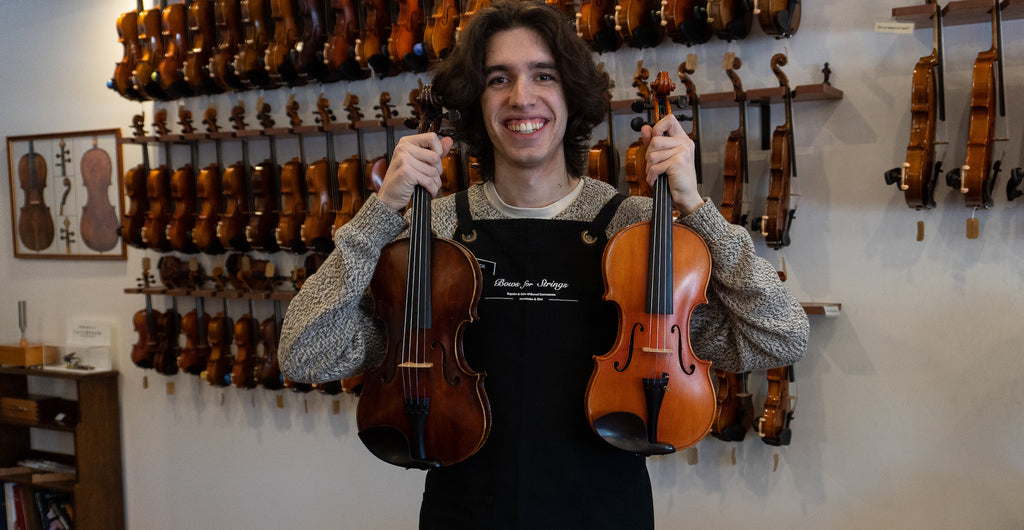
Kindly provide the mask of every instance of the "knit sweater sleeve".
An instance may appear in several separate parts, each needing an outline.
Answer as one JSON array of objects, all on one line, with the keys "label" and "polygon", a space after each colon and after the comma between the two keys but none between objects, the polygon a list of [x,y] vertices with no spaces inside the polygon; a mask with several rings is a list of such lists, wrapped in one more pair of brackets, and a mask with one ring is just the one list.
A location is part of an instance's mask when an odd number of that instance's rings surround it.
[{"label": "knit sweater sleeve", "polygon": [[380,362],[386,347],[384,331],[372,315],[372,302],[367,290],[383,247],[401,234],[406,225],[405,220],[377,199],[376,195],[372,195],[353,218],[335,233],[335,248],[315,274],[310,276],[290,303],[285,316],[279,343],[278,359],[284,377],[300,382],[319,382],[334,381],[360,373]]}]

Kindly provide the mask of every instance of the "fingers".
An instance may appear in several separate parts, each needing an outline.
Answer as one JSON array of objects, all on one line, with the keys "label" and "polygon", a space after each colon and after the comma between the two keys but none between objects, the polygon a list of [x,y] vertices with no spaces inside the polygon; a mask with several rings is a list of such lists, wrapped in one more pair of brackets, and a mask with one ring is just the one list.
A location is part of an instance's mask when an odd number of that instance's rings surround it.
[{"label": "fingers", "polygon": [[410,200],[415,186],[420,185],[435,197],[441,186],[442,159],[452,147],[453,141],[449,138],[440,138],[433,132],[402,137],[396,146],[378,195],[383,202],[396,211],[406,206]]}]

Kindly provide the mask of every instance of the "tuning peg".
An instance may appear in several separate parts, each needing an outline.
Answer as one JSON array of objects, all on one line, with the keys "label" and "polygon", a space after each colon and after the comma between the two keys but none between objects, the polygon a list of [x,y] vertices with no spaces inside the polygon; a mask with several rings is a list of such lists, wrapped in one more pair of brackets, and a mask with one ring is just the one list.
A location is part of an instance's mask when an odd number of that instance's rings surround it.
[{"label": "tuning peg", "polygon": [[634,117],[630,123],[631,128],[636,132],[640,132],[643,126],[646,125],[646,121],[640,117]]},{"label": "tuning peg", "polygon": [[638,113],[644,112],[646,110],[647,106],[645,102],[641,100],[635,100],[631,103],[630,107],[633,112]]}]

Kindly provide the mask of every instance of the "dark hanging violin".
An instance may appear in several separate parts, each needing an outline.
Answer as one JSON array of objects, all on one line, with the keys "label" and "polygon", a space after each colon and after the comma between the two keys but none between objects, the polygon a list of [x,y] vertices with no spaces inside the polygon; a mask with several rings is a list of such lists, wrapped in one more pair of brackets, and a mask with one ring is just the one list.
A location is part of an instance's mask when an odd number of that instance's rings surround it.
[{"label": "dark hanging violin", "polygon": [[293,51],[303,31],[301,19],[298,12],[298,0],[271,0],[271,15],[273,19],[274,31],[274,36],[267,48],[265,55],[265,61],[266,67],[272,79],[294,86],[305,84],[305,80],[300,76],[298,67],[295,63]]},{"label": "dark hanging violin", "polygon": [[324,0],[299,0],[298,7],[298,15],[303,19],[302,26],[303,31],[294,48],[295,63],[301,76],[323,83],[332,82],[340,80],[340,76],[335,72],[330,72],[326,67],[323,54],[328,34],[326,6]]},{"label": "dark hanging violin", "polygon": [[[300,230],[301,239],[306,246],[320,252],[328,252],[334,249],[333,234],[336,212],[340,204],[335,161],[333,133],[328,129],[323,129],[326,143],[326,156],[308,165],[305,176],[310,207]],[[318,104],[318,121],[322,128],[333,122],[334,118],[326,99],[321,94]]]},{"label": "dark hanging violin", "polygon": [[[299,156],[291,159],[282,166],[280,173],[281,206],[278,225],[275,231],[276,242],[280,247],[288,249],[296,253],[304,253],[307,249],[301,237],[301,230],[307,214],[307,196],[304,159],[302,138],[299,136]],[[295,115],[296,111],[289,109],[289,115]]]},{"label": "dark hanging violin", "polygon": [[455,40],[457,43],[460,33],[466,29],[472,19],[478,11],[490,5],[491,1],[489,0],[467,0],[466,6],[461,12],[456,29]]},{"label": "dark hanging violin", "polygon": [[[147,369],[153,367],[153,360],[158,351],[166,349],[167,339],[162,330],[157,324],[162,314],[152,308],[151,297],[150,293],[145,292],[146,308],[135,313],[133,317],[133,326],[139,337],[130,354],[130,359],[137,367]],[[150,258],[142,258],[142,274],[138,280],[139,288],[148,289],[152,286],[153,277],[150,271]]]},{"label": "dark hanging violin", "polygon": [[749,372],[737,373],[729,372],[715,368],[714,373],[717,382],[716,399],[716,415],[709,434],[723,441],[735,442],[742,441],[753,423],[754,410],[751,393],[747,390],[747,383]]},{"label": "dark hanging violin", "polygon": [[234,70],[244,83],[267,90],[279,86],[270,76],[267,70],[265,60],[265,54],[274,33],[271,11],[270,0],[242,0],[240,5],[245,36],[244,41],[240,46],[234,60]]},{"label": "dark hanging violin", "polygon": [[[254,200],[251,186],[248,150],[248,140],[242,137],[242,160],[232,164],[225,168],[221,174],[221,214],[216,226],[216,235],[222,248],[230,248],[241,251],[248,251],[251,247],[245,233],[250,220]],[[218,160],[217,167],[222,165],[221,142],[218,138],[216,142]]]},{"label": "dark hanging violin", "polygon": [[[188,253],[193,253],[197,251],[197,242],[193,239],[196,226],[197,202],[196,177],[191,164],[186,164],[173,172],[171,179],[171,195],[174,205],[174,209],[166,228],[167,238],[172,249]],[[167,148],[169,154],[170,148],[168,144]],[[166,159],[170,161],[170,154]]]},{"label": "dark hanging violin", "polygon": [[165,7],[162,12],[162,29],[161,33],[164,43],[164,52],[159,61],[153,79],[158,82],[162,90],[171,98],[189,97],[192,93],[191,88],[184,78],[184,64],[189,48],[186,41],[187,23],[188,14],[184,3],[176,3]]},{"label": "dark hanging violin", "polygon": [[666,0],[661,3],[660,19],[667,35],[675,42],[687,45],[703,44],[709,41],[712,35],[712,29],[706,18],[706,13],[700,9],[708,3],[702,0]]},{"label": "dark hanging violin", "polygon": [[234,63],[242,42],[241,12],[239,0],[215,0],[215,14],[218,45],[209,64],[210,75],[217,86],[226,91],[241,90],[246,89],[246,84],[236,71]]},{"label": "dark hanging violin", "polygon": [[148,206],[146,220],[142,229],[141,236],[147,248],[165,251],[171,248],[166,233],[166,229],[170,219],[172,209],[170,176],[166,165],[163,164],[150,170],[146,180],[147,198]]},{"label": "dark hanging violin", "polygon": [[938,177],[942,170],[942,161],[935,161],[935,145],[936,119],[945,121],[943,69],[942,64],[941,9],[936,1],[931,1],[934,8],[933,23],[933,50],[931,54],[920,58],[914,69],[912,85],[911,104],[912,123],[906,161],[899,167],[886,171],[885,180],[888,185],[898,184],[899,189],[904,192],[906,202],[909,207],[920,210],[934,208],[934,188]]},{"label": "dark hanging violin", "polygon": [[723,198],[719,207],[720,212],[731,224],[746,225],[746,216],[742,211],[744,200],[744,184],[748,181],[746,115],[746,93],[743,89],[741,81],[735,71],[741,67],[742,61],[729,51],[724,58],[723,66],[733,85],[734,99],[737,103],[739,112],[739,125],[737,129],[731,132],[726,144],[723,174]]},{"label": "dark hanging violin", "polygon": [[221,91],[210,75],[209,64],[217,44],[217,35],[216,18],[213,0],[193,0],[188,8],[188,26],[192,40],[192,47],[188,51],[183,67],[184,79],[194,94],[213,94]]},{"label": "dark hanging violin", "polygon": [[[967,207],[986,209],[994,205],[991,194],[1001,168],[1001,160],[991,161],[995,131],[996,112],[1005,117],[1004,93],[1002,85],[1001,9],[998,0],[992,0],[992,48],[978,54],[972,74],[969,133],[964,165],[949,172],[946,177],[947,185],[962,192]],[[996,64],[999,72],[997,81]]]},{"label": "dark hanging violin", "polygon": [[234,327],[234,340],[236,348],[230,379],[231,385],[236,388],[249,389],[256,387],[259,381],[256,380],[259,360],[257,352],[259,341],[258,332],[259,322],[255,319],[252,299],[249,298],[249,312],[236,320]]},{"label": "dark hanging violin", "polygon": [[117,18],[116,27],[119,41],[123,46],[123,58],[116,63],[113,75],[107,86],[116,91],[123,97],[133,100],[144,100],[144,96],[135,91],[132,81],[132,73],[143,52],[139,44],[139,34],[138,29],[139,15],[144,9],[142,0],[137,0],[138,10],[123,13]]},{"label": "dark hanging violin", "polygon": [[233,363],[231,352],[231,346],[233,334],[233,327],[232,319],[228,316],[227,299],[223,298],[223,311],[217,313],[209,322],[207,329],[207,334],[210,350],[205,368],[199,375],[202,380],[213,386],[226,386],[230,384],[229,377],[232,371]]},{"label": "dark hanging violin", "polygon": [[658,12],[652,0],[619,0],[614,12],[614,27],[620,36],[629,46],[640,48],[656,47],[664,37],[664,29],[659,21],[655,20],[654,13]]},{"label": "dark hanging violin", "polygon": [[[362,192],[362,171],[360,154],[356,153],[338,164],[337,177],[339,205],[335,217],[332,233],[351,220],[363,205],[364,199]],[[347,94],[344,104],[349,116],[350,122],[354,124],[360,118],[360,112],[357,106],[358,98],[351,94]]]},{"label": "dark hanging violin", "polygon": [[280,300],[275,299],[273,303],[274,309],[274,315],[262,321],[259,331],[259,339],[263,346],[264,355],[262,358],[262,362],[258,368],[257,380],[259,385],[269,390],[278,390],[284,387],[278,361],[278,339],[283,320],[283,314]]},{"label": "dark hanging violin", "polygon": [[797,397],[790,394],[790,383],[794,382],[793,366],[767,369],[767,390],[762,415],[756,419],[757,430],[759,435],[764,443],[775,446],[790,445],[792,434],[790,426],[794,413]]},{"label": "dark hanging violin", "polygon": [[[388,463],[408,468],[431,469],[460,462],[475,453],[487,439],[491,425],[490,407],[483,386],[484,375],[472,371],[466,364],[462,350],[462,336],[466,322],[477,318],[476,310],[482,289],[482,274],[474,256],[461,244],[431,235],[431,212],[429,192],[418,185],[414,190],[410,236],[392,242],[383,249],[370,286],[374,298],[375,314],[384,322],[388,338],[387,350],[381,365],[367,373],[357,409],[357,423],[361,440],[371,453]],[[438,131],[443,117],[440,99],[426,85],[420,95],[420,133]]]},{"label": "dark hanging violin", "polygon": [[[280,197],[281,195],[279,177],[280,168],[277,163],[276,142],[274,136],[268,136],[270,156],[253,167],[251,174],[251,214],[249,218],[249,223],[245,230],[245,238],[249,245],[253,248],[267,252],[275,252],[280,249],[275,236],[275,231],[279,223]],[[247,159],[247,143],[243,143],[243,157]]]},{"label": "dark hanging violin", "polygon": [[744,39],[748,35],[753,23],[752,8],[749,0],[708,0],[706,7],[701,6],[697,8],[711,26],[712,30],[718,38],[728,41]]},{"label": "dark hanging violin", "polygon": [[163,348],[158,348],[153,357],[153,368],[158,373],[169,376],[178,373],[178,358],[181,353],[179,339],[181,332],[181,317],[178,313],[177,306],[177,298],[172,296],[172,308],[166,311],[158,318],[157,323],[165,339]]},{"label": "dark hanging violin", "polygon": [[362,19],[360,37],[357,41],[354,49],[356,59],[364,71],[368,73],[371,69],[379,77],[385,77],[391,74],[394,65],[383,51],[383,47],[389,37],[391,29],[391,15],[386,0],[367,0],[361,3],[362,7],[361,11]]},{"label": "dark hanging violin", "polygon": [[765,34],[779,38],[787,38],[793,36],[799,28],[801,16],[801,0],[756,0],[752,14],[757,15],[759,24]]},{"label": "dark hanging violin", "polygon": [[353,80],[365,79],[368,75],[360,66],[355,57],[355,50],[356,42],[360,35],[360,21],[355,0],[330,0],[334,17],[334,26],[324,46],[324,62],[329,72],[338,72],[344,79]]},{"label": "dark hanging violin", "polygon": [[80,167],[83,183],[87,191],[87,201],[82,210],[80,229],[82,240],[90,249],[100,252],[111,250],[117,244],[119,220],[116,211],[109,198],[108,191],[112,181],[112,162],[108,153],[98,147],[98,139],[94,136],[92,147],[81,156]]},{"label": "dark hanging violin", "polygon": [[181,326],[182,333],[186,338],[186,344],[178,358],[178,364],[181,371],[194,375],[199,375],[206,367],[210,352],[210,348],[207,338],[207,331],[210,321],[210,317],[204,310],[204,299],[199,295],[195,299],[196,308],[182,317]]},{"label": "dark hanging violin", "polygon": [[38,251],[46,249],[53,243],[55,232],[51,211],[46,204],[44,191],[47,181],[47,161],[34,150],[34,140],[28,140],[28,152],[20,158],[18,166],[19,184],[25,195],[25,203],[20,209],[18,220],[18,235],[23,245],[28,249]]},{"label": "dark hanging violin", "polygon": [[[620,231],[607,243],[602,264],[606,287],[605,299],[617,303],[621,320],[615,345],[607,355],[595,356],[595,368],[587,387],[585,405],[588,421],[599,436],[616,448],[643,455],[668,454],[694,445],[708,433],[715,415],[715,394],[709,371],[711,363],[695,356],[689,342],[690,316],[695,306],[705,302],[711,267],[711,259],[706,243],[690,229],[672,222],[673,206],[667,175],[661,174],[655,184],[651,221],[634,224]],[[656,98],[653,116],[654,123],[672,112],[668,96],[675,87],[666,72],[661,71],[652,85]],[[646,269],[647,275],[635,274]]]},{"label": "dark hanging violin", "polygon": [[614,20],[616,4],[615,0],[582,0],[578,12],[575,16],[577,35],[590,44],[591,48],[598,53],[617,50],[621,44],[619,34],[614,27]]},{"label": "dark hanging violin", "polygon": [[398,16],[391,28],[387,43],[388,58],[394,64],[398,62],[414,72],[426,72],[429,60],[424,42],[424,17],[423,8],[419,0],[399,0],[398,5]]},{"label": "dark hanging violin", "polygon": [[[148,208],[147,185],[147,178],[150,170],[149,165],[148,147],[146,143],[141,143],[142,149],[143,162],[126,172],[124,176],[125,197],[129,200],[128,209],[123,213],[119,233],[126,243],[137,248],[147,248],[142,238],[142,231],[146,218]],[[137,138],[143,135],[144,116],[140,114],[133,117],[133,124],[136,128],[135,134]]]},{"label": "dark hanging violin", "polygon": [[786,122],[775,129],[771,143],[771,163],[769,189],[765,213],[760,219],[759,226],[754,226],[755,230],[760,229],[768,246],[777,249],[789,245],[791,223],[795,215],[795,208],[790,208],[790,198],[791,178],[797,178],[792,110],[792,91],[789,86],[787,78],[780,67],[786,65],[787,61],[785,54],[775,54],[771,60],[771,68],[785,90],[784,95]]},{"label": "dark hanging violin", "polygon": [[434,11],[427,20],[427,25],[424,31],[424,43],[426,47],[429,59],[433,61],[441,60],[447,57],[455,43],[455,34],[459,21],[460,14],[457,2],[453,0],[434,0]]}]

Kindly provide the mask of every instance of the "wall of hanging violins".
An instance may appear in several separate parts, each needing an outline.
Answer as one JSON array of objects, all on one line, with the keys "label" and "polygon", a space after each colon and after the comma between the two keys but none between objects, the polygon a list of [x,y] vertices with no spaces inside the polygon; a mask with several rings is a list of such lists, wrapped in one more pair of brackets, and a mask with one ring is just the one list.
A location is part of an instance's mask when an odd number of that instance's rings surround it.
[{"label": "wall of hanging violins", "polygon": [[[990,0],[650,2],[566,2],[566,23],[578,29],[615,83],[608,121],[594,130],[589,172],[628,193],[645,192],[636,182],[634,118],[648,120],[650,84],[661,70],[675,83],[673,109],[697,142],[702,191],[733,221],[749,230],[757,253],[772,262],[812,317],[808,355],[792,370],[717,375],[721,411],[711,435],[683,454],[649,458],[658,528],[689,527],[697,520],[732,529],[745,526],[890,527],[898,526],[1007,527],[1024,520],[1019,490],[1022,359],[1014,316],[1023,312],[1024,252],[1018,167],[1024,166],[1024,109],[1012,95],[1024,82],[1024,0],[1001,0],[997,19]],[[416,110],[409,96],[430,80],[430,67],[454,41],[476,2],[307,2],[106,0],[71,2],[15,2],[0,20],[0,39],[11,51],[0,74],[5,90],[0,116],[9,137],[120,128],[121,187],[120,236],[128,245],[125,261],[18,257],[9,237],[0,240],[0,297],[11,302],[4,340],[17,342],[14,300],[29,300],[28,337],[60,345],[67,320],[86,316],[111,322],[113,367],[119,371],[128,527],[415,527],[423,475],[382,465],[366,453],[354,430],[357,379],[305,386],[281,379],[274,362],[278,330],[289,301],[330,251],[330,233],[360,207]],[[472,183],[472,160],[461,159],[452,166],[451,190]],[[46,201],[53,212],[61,169],[50,160]],[[8,205],[13,222],[27,200],[15,179]],[[33,443],[58,452],[65,441],[34,433]]]}]

